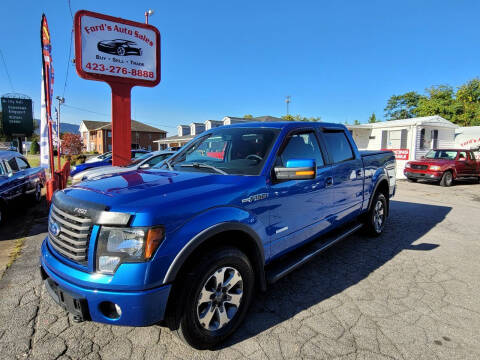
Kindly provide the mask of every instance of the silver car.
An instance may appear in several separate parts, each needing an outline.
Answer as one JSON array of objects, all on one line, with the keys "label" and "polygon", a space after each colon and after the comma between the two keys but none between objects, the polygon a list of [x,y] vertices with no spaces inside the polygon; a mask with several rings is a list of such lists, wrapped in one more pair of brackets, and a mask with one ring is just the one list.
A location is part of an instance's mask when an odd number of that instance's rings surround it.
[{"label": "silver car", "polygon": [[72,185],[84,181],[98,179],[104,176],[140,169],[145,169],[150,168],[160,163],[174,154],[174,151],[154,151],[146,154],[135,159],[133,162],[126,166],[112,166],[112,165],[97,167],[80,172],[76,174],[72,177]]}]

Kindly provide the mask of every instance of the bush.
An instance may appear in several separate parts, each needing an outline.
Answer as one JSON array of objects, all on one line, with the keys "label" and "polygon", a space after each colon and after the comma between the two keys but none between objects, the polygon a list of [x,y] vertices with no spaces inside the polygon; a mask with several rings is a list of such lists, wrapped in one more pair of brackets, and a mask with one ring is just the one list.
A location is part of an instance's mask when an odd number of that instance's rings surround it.
[{"label": "bush", "polygon": [[72,164],[74,160],[75,164],[81,164],[85,163],[86,159],[86,155],[82,154],[78,155],[72,157]]},{"label": "bush", "polygon": [[31,144],[30,147],[30,154],[34,155],[39,153],[40,152],[40,148],[38,143],[35,139]]}]

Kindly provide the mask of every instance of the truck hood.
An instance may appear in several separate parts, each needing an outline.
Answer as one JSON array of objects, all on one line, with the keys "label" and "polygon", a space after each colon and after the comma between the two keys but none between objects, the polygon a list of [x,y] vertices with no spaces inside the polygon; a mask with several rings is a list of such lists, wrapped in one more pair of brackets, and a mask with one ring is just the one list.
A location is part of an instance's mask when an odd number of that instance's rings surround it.
[{"label": "truck hood", "polygon": [[166,171],[156,170],[140,170],[108,175],[100,179],[80,183],[64,190],[67,195],[105,205],[112,211],[142,214],[147,218],[158,216],[162,218],[168,217],[173,214],[184,219],[189,216],[215,206],[227,206],[231,204],[241,207],[241,199],[250,196],[250,192],[260,187],[265,187],[265,178],[258,176],[225,175],[202,172],[186,172]]}]

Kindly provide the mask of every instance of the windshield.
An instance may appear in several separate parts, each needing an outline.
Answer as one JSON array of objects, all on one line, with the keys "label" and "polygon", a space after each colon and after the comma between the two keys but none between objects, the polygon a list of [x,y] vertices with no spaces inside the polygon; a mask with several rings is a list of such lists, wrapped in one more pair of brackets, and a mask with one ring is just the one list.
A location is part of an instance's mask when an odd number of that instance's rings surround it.
[{"label": "windshield", "polygon": [[426,154],[425,158],[428,159],[442,159],[453,160],[455,159],[457,155],[457,151],[439,150],[431,150]]},{"label": "windshield", "polygon": [[111,157],[112,153],[113,152],[108,152],[103,154],[99,156],[98,155],[98,159],[105,159]]},{"label": "windshield", "polygon": [[200,137],[192,142],[188,147],[184,148],[181,152],[168,162],[155,166],[156,168],[169,166],[177,171],[198,171],[224,174],[247,175],[258,175],[262,169],[267,156],[279,133],[279,129],[257,128],[222,128],[211,133]]}]

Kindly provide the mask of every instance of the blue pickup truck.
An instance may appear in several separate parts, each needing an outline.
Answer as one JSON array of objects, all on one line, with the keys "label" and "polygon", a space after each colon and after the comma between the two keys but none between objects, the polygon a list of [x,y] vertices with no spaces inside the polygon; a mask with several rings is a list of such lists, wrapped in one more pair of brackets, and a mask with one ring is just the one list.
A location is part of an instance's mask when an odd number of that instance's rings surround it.
[{"label": "blue pickup truck", "polygon": [[38,203],[41,199],[41,190],[45,184],[45,173],[43,168],[38,167],[32,168],[25,157],[16,151],[0,151],[0,223],[3,222],[8,212],[8,205],[13,201],[17,201],[23,196],[29,196]]},{"label": "blue pickup truck", "polygon": [[379,236],[383,231],[389,210],[389,201],[395,192],[395,156],[389,151],[360,153],[344,125],[323,123],[279,122],[275,123],[247,123],[221,127],[202,133],[159,167],[128,172],[97,180],[80,183],[55,194],[49,216],[49,233],[41,248],[41,272],[46,288],[55,301],[71,313],[75,321],[91,320],[108,324],[138,326],[157,324],[168,326],[190,345],[200,349],[213,347],[235,331],[244,318],[256,290],[265,291],[268,285],[283,277],[335,243],[362,228],[369,234]]}]

